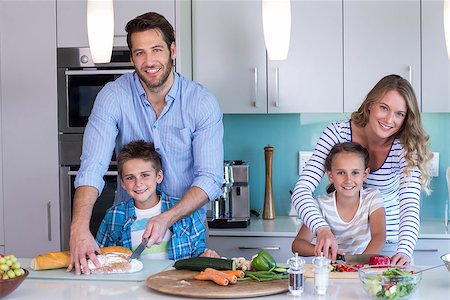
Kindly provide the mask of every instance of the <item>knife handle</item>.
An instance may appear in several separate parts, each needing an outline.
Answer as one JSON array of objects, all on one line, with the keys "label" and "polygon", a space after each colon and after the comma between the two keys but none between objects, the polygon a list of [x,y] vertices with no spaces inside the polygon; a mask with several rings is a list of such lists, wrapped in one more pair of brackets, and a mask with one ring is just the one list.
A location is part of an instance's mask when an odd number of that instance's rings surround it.
[{"label": "knife handle", "polygon": [[337,254],[336,259],[339,260],[345,261],[345,256],[340,254]]}]

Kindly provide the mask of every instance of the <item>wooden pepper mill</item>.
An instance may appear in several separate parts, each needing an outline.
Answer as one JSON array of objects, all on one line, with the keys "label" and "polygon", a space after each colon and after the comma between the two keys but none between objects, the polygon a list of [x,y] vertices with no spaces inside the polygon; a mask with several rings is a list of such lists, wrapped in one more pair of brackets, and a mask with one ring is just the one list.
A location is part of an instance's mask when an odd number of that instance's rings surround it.
[{"label": "wooden pepper mill", "polygon": [[272,182],[272,170],[273,152],[273,148],[269,145],[264,148],[265,152],[265,166],[266,170],[265,183],[265,195],[264,202],[263,219],[275,219],[275,211],[273,195]]}]

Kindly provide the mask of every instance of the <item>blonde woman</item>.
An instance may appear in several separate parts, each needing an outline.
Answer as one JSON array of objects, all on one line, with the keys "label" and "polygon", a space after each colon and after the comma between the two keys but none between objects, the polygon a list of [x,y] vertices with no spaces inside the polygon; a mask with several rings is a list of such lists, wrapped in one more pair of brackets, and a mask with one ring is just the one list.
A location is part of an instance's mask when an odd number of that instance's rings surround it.
[{"label": "blonde woman", "polygon": [[420,222],[419,216],[421,191],[429,192],[430,173],[429,165],[432,155],[428,143],[429,137],[423,128],[415,94],[408,81],[397,75],[390,75],[381,79],[371,90],[358,110],[352,113],[350,120],[335,122],[326,128],[319,139],[313,154],[303,171],[295,187],[291,200],[304,224],[317,236],[314,254],[319,255],[321,251],[335,262],[338,248],[335,237],[331,231],[329,225],[319,211],[317,203],[312,194],[319,184],[325,172],[325,160],[334,144],[345,142],[357,142],[368,150],[370,159],[369,164],[370,172],[364,183],[364,188],[379,189],[383,198],[386,214],[386,245],[383,252],[392,254],[391,263],[397,265],[408,265],[411,261],[414,248],[418,237]]}]

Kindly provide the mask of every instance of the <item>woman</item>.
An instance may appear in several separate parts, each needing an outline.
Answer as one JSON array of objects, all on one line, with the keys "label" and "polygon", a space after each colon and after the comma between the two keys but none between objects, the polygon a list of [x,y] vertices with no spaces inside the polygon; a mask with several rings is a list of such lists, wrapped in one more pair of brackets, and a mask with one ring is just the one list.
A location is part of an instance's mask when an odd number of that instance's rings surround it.
[{"label": "woman", "polygon": [[350,120],[334,122],[324,130],[316,146],[314,153],[304,169],[295,187],[291,200],[304,224],[317,235],[315,254],[320,256],[320,252],[336,261],[337,246],[336,239],[317,207],[318,206],[312,195],[319,184],[325,172],[325,160],[333,145],[343,142],[357,142],[369,151],[369,167],[371,171],[364,183],[364,188],[372,188],[379,189],[382,195],[386,212],[386,245],[384,252],[393,250],[392,265],[406,265],[410,263],[419,232],[420,193],[422,189],[428,193],[430,180],[429,165],[432,155],[428,145],[429,136],[424,131],[415,94],[408,81],[397,75],[390,75],[381,79],[371,90],[358,110],[352,113]]}]

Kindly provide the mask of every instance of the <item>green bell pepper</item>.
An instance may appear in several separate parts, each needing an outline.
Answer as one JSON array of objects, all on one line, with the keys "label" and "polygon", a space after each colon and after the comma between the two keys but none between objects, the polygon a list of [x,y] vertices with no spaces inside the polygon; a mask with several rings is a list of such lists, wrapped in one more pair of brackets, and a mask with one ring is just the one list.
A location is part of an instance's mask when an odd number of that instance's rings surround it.
[{"label": "green bell pepper", "polygon": [[252,261],[252,268],[258,271],[267,271],[272,269],[276,267],[276,262],[274,258],[267,252],[263,249],[258,253],[258,254]]}]

